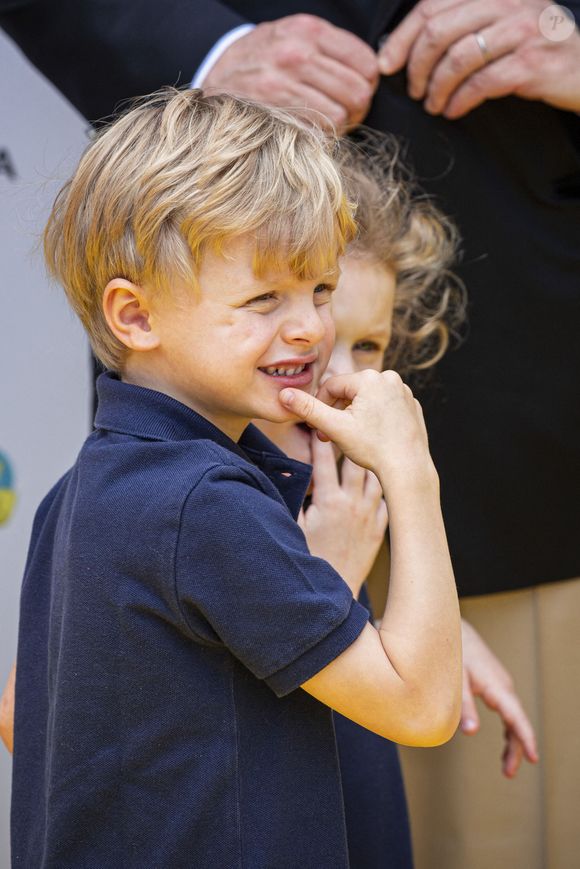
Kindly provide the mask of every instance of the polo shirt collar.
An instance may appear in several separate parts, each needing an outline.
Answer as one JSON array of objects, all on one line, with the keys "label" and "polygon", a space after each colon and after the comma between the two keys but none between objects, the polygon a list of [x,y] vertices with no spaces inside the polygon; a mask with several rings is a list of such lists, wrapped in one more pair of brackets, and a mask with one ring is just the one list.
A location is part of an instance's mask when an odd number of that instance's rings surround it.
[{"label": "polo shirt collar", "polygon": [[311,469],[309,465],[289,458],[252,424],[248,425],[237,443],[199,413],[164,393],[121,381],[114,372],[107,371],[97,378],[98,406],[95,421],[95,428],[152,440],[167,441],[207,439],[216,443],[257,467],[268,476],[281,494],[294,518],[298,515],[310,482]]}]

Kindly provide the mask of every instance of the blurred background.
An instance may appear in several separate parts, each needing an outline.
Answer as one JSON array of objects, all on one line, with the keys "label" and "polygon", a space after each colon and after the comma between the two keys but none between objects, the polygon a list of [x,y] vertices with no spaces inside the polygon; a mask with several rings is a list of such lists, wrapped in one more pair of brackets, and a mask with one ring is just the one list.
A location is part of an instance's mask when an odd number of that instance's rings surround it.
[{"label": "blurred background", "polygon": [[[0,31],[0,325],[0,575],[2,583],[0,613],[0,683],[3,688],[16,652],[19,592],[33,516],[40,500],[71,464],[90,427],[90,366],[88,345],[79,325],[66,305],[63,290],[46,279],[39,238],[58,186],[68,177],[87,141],[87,124],[43,77],[39,75]],[[0,756],[0,867],[9,867],[9,823],[11,758],[1,745]]]}]

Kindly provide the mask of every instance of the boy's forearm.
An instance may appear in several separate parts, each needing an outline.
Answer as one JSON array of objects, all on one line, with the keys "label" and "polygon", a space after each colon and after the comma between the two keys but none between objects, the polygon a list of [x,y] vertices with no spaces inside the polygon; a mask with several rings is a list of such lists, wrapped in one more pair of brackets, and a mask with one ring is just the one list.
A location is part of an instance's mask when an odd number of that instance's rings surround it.
[{"label": "boy's forearm", "polygon": [[459,721],[461,704],[461,638],[460,615],[454,578],[439,501],[439,481],[433,465],[417,470],[410,468],[396,476],[379,475],[385,492],[390,518],[391,565],[388,598],[379,631],[382,643],[391,664],[416,697],[418,720],[427,715],[433,721],[435,742],[439,723],[444,741]]}]

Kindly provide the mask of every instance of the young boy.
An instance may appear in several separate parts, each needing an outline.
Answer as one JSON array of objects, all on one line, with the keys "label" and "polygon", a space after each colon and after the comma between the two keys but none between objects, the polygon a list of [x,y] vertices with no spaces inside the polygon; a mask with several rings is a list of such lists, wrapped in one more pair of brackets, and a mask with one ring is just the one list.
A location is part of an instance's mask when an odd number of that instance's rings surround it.
[{"label": "young boy", "polygon": [[[74,465],[44,500],[37,512],[22,593],[17,675],[12,829],[14,865],[30,867],[339,867],[348,865],[341,791],[330,707],[382,736],[417,745],[438,744],[451,736],[458,721],[461,689],[459,613],[439,505],[437,477],[430,458],[420,408],[396,374],[369,372],[327,380],[317,401],[313,395],[332,348],[330,300],[339,258],[353,232],[353,220],[327,143],[318,133],[284,113],[222,95],[167,91],[134,108],[92,143],[55,205],[44,237],[47,260],[83,321],[96,353],[112,370],[100,378],[96,426]],[[254,417],[280,422],[298,417],[321,429],[350,459],[377,473],[390,513],[392,565],[389,599],[378,632],[341,578],[326,561],[311,556],[296,520],[311,469],[289,459],[248,423]]]}]

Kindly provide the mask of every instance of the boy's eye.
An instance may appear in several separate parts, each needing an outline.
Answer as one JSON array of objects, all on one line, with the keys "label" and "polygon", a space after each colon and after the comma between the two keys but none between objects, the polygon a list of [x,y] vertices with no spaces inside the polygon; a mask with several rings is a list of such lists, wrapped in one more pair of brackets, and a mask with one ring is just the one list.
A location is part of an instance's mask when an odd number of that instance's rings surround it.
[{"label": "boy's eye", "polygon": [[321,302],[330,300],[331,295],[335,288],[334,286],[327,284],[322,283],[318,285],[314,288],[314,294],[317,298],[317,301]]},{"label": "boy's eye", "polygon": [[275,297],[274,293],[265,293],[261,295],[251,299],[244,304],[250,305],[256,303],[267,302],[273,300]]}]

